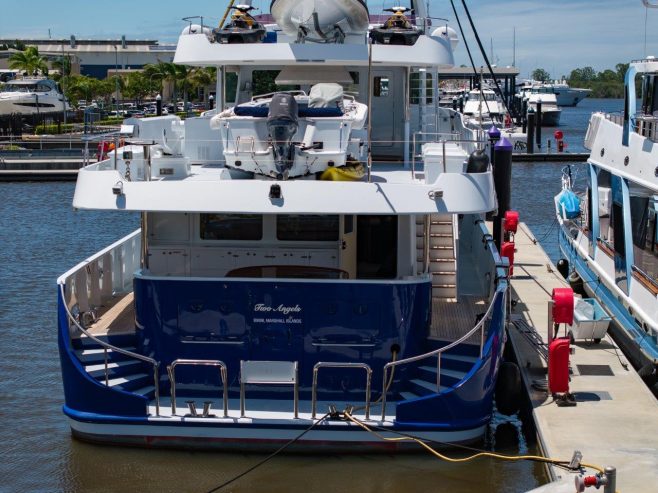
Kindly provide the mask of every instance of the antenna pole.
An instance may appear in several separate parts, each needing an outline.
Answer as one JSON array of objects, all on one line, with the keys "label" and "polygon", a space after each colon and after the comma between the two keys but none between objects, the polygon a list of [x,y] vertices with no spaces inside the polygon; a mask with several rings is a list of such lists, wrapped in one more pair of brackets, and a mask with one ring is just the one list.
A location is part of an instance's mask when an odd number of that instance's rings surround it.
[{"label": "antenna pole", "polygon": [[368,126],[367,130],[368,138],[367,172],[367,181],[371,183],[372,155],[372,95],[374,87],[373,88],[372,71],[372,39],[368,36],[368,46],[369,50],[368,57]]}]

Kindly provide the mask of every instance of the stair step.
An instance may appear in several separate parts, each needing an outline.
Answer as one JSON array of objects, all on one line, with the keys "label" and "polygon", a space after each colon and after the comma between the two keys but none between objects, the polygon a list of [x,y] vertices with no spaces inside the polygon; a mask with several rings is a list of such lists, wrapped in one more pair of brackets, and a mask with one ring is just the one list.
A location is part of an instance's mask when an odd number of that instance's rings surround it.
[{"label": "stair step", "polygon": [[432,286],[432,298],[448,299],[452,299],[457,298],[456,286]]},{"label": "stair step", "polygon": [[[430,382],[420,379],[414,379],[409,381],[419,390],[425,395],[434,394],[438,393],[436,387],[436,382]],[[442,385],[440,387],[440,392],[451,388],[446,386]]]},{"label": "stair step", "polygon": [[[104,349],[100,348],[96,348],[92,349],[84,349],[75,351],[78,358],[82,363],[92,363],[102,361],[104,361]],[[108,348],[108,361],[116,361],[124,358],[128,358],[130,357],[114,351]],[[124,349],[128,351],[135,352],[137,348],[133,347],[125,347]]]},{"label": "stair step", "polygon": [[127,391],[132,391],[133,389],[142,387],[146,385],[153,377],[145,373],[136,373],[138,374],[126,375],[109,379],[108,384],[111,387],[115,387]]},{"label": "stair step", "polygon": [[438,302],[456,302],[458,301],[456,297],[450,297],[438,296],[433,293],[432,296],[432,300]]},{"label": "stair step", "polygon": [[[108,370],[110,375],[117,376],[121,373],[127,373],[136,368],[140,368],[140,360],[123,360],[125,361],[112,362],[108,362]],[[100,363],[98,364],[86,365],[85,369],[92,377],[104,377],[105,373],[105,363]]]},{"label": "stair step", "polygon": [[402,399],[405,400],[413,400],[418,398],[421,397],[411,392],[400,392],[399,394]]},{"label": "stair step", "polygon": [[155,391],[155,387],[152,385],[148,386],[146,386],[132,391],[133,393],[148,397],[152,397],[153,396]]},{"label": "stair step", "polygon": [[468,356],[453,354],[443,354],[442,359],[442,364],[449,367],[454,370],[465,372],[470,371],[473,366],[478,360],[478,358],[474,356]]},{"label": "stair step", "polygon": [[[458,381],[464,378],[466,373],[461,371],[450,369],[443,367],[441,369],[441,376],[449,377]],[[434,376],[435,379],[437,372],[437,366],[422,366],[419,369]],[[443,355],[442,358],[443,361]]]}]

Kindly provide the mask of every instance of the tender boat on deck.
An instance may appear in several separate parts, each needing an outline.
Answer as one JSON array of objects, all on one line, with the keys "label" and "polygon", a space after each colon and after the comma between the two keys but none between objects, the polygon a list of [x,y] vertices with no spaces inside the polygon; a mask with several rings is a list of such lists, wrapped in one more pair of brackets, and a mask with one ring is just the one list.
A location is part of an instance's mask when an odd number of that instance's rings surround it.
[{"label": "tender boat on deck", "polygon": [[346,35],[367,33],[369,23],[369,13],[365,0],[333,0],[329,1],[307,0],[272,0],[270,10],[280,29],[286,34],[292,36],[297,36],[299,41],[309,40],[319,42],[343,42]]},{"label": "tender boat on deck", "polygon": [[[568,206],[574,194],[568,176],[564,181],[563,190],[556,199],[556,212],[560,223],[559,238],[562,254],[569,263],[572,273],[571,280],[589,295],[598,299],[612,317],[613,335],[650,385],[656,385],[658,354],[658,166],[658,117],[658,106],[653,89],[658,81],[658,62],[652,58],[631,63],[626,76],[626,101],[623,115],[599,113],[592,114],[584,144],[591,152],[583,181],[587,184],[586,192],[579,197],[580,209]],[[636,112],[635,79],[639,73],[642,77],[642,106]]]},{"label": "tender boat on deck", "polygon": [[[485,214],[497,208],[491,166],[468,167],[468,157],[483,146],[483,133],[466,127],[459,112],[426,103],[432,93],[410,94],[405,81],[412,75],[431,78],[438,95],[438,69],[454,64],[450,40],[421,34],[414,46],[373,45],[370,58],[365,32],[361,44],[246,43],[239,48],[215,42],[210,31],[196,25],[180,35],[175,63],[218,67],[218,109],[181,121],[176,115],[126,121],[121,132],[125,146],[79,172],[73,204],[76,209],[140,212],[141,228],[77,265],[58,279],[58,328],[66,413],[74,436],[91,441],[167,447],[246,449],[273,449],[298,436],[297,449],[401,449],[405,442],[383,440],[360,425],[373,426],[387,439],[405,433],[442,442],[468,442],[482,439],[493,411],[493,395],[505,340],[508,272],[484,223]],[[262,73],[286,85],[263,97],[252,92]],[[222,83],[231,73],[237,80],[235,95]],[[413,3],[422,15],[424,2]]]}]

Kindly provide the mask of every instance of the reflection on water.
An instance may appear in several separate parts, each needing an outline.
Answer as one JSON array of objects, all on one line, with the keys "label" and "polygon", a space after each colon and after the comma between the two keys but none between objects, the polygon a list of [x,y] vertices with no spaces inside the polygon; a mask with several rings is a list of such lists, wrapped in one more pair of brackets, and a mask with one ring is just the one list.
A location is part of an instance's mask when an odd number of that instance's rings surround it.
[{"label": "reflection on water", "polygon": [[[160,492],[205,491],[225,481],[260,460],[260,456],[236,454],[134,449],[86,444],[72,439],[61,406],[63,402],[56,337],[56,278],[78,262],[138,227],[138,216],[128,213],[74,212],[70,206],[74,187],[73,183],[0,183],[3,211],[0,215],[0,328],[0,420],[3,438],[0,465],[0,491],[125,492]],[[416,491],[485,492],[516,492],[532,488],[544,480],[541,466],[528,463],[501,463],[487,458],[463,464],[445,464],[425,454],[400,456],[316,456],[298,455],[278,457],[225,490],[237,492],[270,492],[275,491],[336,492],[353,491],[378,493]],[[558,257],[552,197],[559,191],[561,165],[550,163],[516,163],[513,169],[513,204],[555,261]],[[583,138],[590,110],[618,110],[619,101],[586,100],[576,109],[564,109],[563,127],[572,152]],[[519,453],[517,442],[505,448],[498,440],[495,450],[512,454]],[[578,178],[584,179],[584,164],[573,166]],[[532,440],[529,451],[535,452]]]}]

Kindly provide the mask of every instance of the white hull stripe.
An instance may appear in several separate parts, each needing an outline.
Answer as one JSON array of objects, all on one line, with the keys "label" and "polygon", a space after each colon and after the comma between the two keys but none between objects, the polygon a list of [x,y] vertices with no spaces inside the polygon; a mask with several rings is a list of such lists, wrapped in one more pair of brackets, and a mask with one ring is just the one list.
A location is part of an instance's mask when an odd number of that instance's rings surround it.
[{"label": "white hull stripe", "polygon": [[[112,424],[81,422],[69,418],[70,425],[73,431],[88,436],[94,436],[107,441],[121,441],[121,437],[149,440],[160,438],[174,438],[193,441],[198,439],[239,441],[248,442],[279,441],[287,441],[299,435],[302,430],[298,429],[235,427],[223,427],[219,428],[205,427],[142,425]],[[375,444],[388,444],[375,435],[361,429],[348,431],[334,430],[313,429],[301,438],[301,442],[361,443],[368,442]],[[422,438],[448,443],[466,442],[476,440],[484,434],[486,425],[474,429],[454,431],[408,431],[409,434]],[[382,433],[388,437],[398,437],[398,435],[391,433]]]}]

